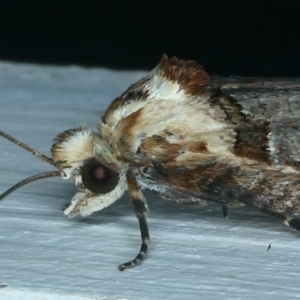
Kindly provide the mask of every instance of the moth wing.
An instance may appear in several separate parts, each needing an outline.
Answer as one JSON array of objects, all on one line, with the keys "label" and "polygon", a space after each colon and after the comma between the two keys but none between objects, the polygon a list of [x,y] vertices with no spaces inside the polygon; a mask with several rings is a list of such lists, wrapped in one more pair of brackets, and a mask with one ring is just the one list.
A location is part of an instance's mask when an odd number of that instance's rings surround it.
[{"label": "moth wing", "polygon": [[204,88],[211,81],[202,67],[193,61],[182,61],[175,58],[169,59],[164,56],[157,67],[137,83],[133,85],[119,97],[113,101],[99,123],[98,128],[100,134],[108,143],[113,150],[123,159],[135,162],[158,160],[163,162],[189,153],[227,151],[234,134],[222,121],[226,116],[222,110],[217,108],[212,110],[209,103],[207,103]]},{"label": "moth wing", "polygon": [[105,139],[121,161],[125,161],[148,171],[141,175],[145,183],[149,179],[158,182],[157,186],[173,188],[184,195],[192,195],[196,198],[224,203],[240,202],[262,208],[269,211],[291,214],[300,213],[299,198],[299,131],[299,89],[284,84],[273,82],[272,89],[263,82],[261,86],[254,80],[248,79],[241,82],[230,80],[226,83],[217,80],[210,84],[210,80],[202,68],[194,62],[185,62],[163,57],[162,61],[150,74],[134,85],[112,103],[98,125],[99,133]]}]

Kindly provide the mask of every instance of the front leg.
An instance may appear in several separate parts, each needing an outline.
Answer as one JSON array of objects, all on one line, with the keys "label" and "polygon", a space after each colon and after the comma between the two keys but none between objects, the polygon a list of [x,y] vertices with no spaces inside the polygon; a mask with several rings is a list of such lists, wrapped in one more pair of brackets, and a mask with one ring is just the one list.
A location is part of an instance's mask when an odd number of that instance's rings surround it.
[{"label": "front leg", "polygon": [[134,209],[137,218],[138,218],[141,235],[142,243],[139,254],[136,257],[136,258],[126,263],[119,265],[118,267],[120,271],[124,271],[125,269],[132,268],[142,263],[146,256],[147,251],[150,240],[149,232],[146,217],[148,211],[148,207],[145,199],[139,187],[134,174],[133,168],[129,168],[127,172],[127,181],[128,185],[129,193]]}]

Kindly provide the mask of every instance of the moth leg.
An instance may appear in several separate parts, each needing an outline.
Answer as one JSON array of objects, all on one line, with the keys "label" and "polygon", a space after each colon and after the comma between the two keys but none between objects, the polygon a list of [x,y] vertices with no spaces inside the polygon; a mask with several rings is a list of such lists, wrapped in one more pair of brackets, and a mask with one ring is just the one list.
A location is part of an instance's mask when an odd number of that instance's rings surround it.
[{"label": "moth leg", "polygon": [[222,207],[223,216],[227,219],[229,215],[229,209],[227,205],[223,204]]},{"label": "moth leg", "polygon": [[126,269],[135,267],[141,263],[145,259],[148,247],[150,240],[149,232],[146,217],[148,211],[148,207],[145,199],[139,187],[134,174],[133,169],[129,169],[127,172],[127,181],[129,189],[129,193],[134,209],[137,218],[138,218],[141,235],[142,243],[140,250],[137,256],[132,260],[118,266],[119,270],[122,271]]}]

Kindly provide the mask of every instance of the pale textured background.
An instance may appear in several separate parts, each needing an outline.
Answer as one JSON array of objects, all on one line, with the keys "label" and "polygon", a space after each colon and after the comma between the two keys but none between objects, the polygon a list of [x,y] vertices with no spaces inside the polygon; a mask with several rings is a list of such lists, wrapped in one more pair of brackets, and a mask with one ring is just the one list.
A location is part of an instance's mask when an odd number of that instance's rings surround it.
[{"label": "pale textured background", "polygon": [[[87,218],[68,219],[61,211],[62,206],[67,203],[76,190],[72,183],[56,178],[33,183],[15,192],[0,203],[0,281],[9,285],[0,289],[0,299],[201,299],[295,299],[300,297],[299,273],[300,269],[300,240],[297,232],[280,224],[277,220],[248,209],[235,209],[230,211],[230,219],[224,220],[219,205],[200,208],[164,201],[151,194],[146,194],[150,208],[149,221],[151,243],[148,258],[141,267],[123,272],[117,271],[117,265],[133,258],[138,252],[140,245],[139,227],[127,195],[110,207]],[[0,63],[0,129],[48,155],[53,137],[64,130],[86,122],[91,128],[111,100],[142,76],[143,72],[119,72],[102,69],[83,69],[76,67],[43,67],[31,65]],[[10,142],[0,138],[0,192],[28,176],[53,169]],[[267,253],[268,244],[273,245]]]}]

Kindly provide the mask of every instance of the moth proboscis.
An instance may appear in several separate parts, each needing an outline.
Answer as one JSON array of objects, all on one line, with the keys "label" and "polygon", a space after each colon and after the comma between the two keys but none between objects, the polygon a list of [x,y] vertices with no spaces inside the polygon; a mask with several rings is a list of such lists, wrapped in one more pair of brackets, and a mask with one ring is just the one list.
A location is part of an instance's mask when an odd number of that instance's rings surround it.
[{"label": "moth proboscis", "polygon": [[58,176],[73,180],[79,190],[72,199],[70,205],[64,209],[64,213],[70,217],[78,215],[87,216],[112,204],[128,190],[140,228],[142,243],[140,250],[136,258],[119,266],[119,271],[139,265],[145,258],[150,240],[146,217],[148,206],[141,189],[150,189],[163,198],[189,203],[218,202],[221,206],[225,218],[229,213],[228,207],[240,205],[250,205],[277,217],[286,224],[300,230],[300,222],[297,217],[300,212],[300,81],[296,79],[229,78],[209,77],[201,66],[191,60],[185,61],[163,56],[157,67],[112,102],[97,124],[97,131],[92,131],[83,126],[67,130],[59,134],[54,140],[51,150],[52,158],[48,157],[1,131],[0,135],[27,150],[42,160],[56,167],[58,171],[48,172],[33,176],[17,184],[0,195],[0,200],[17,188],[31,181],[43,178]]}]

